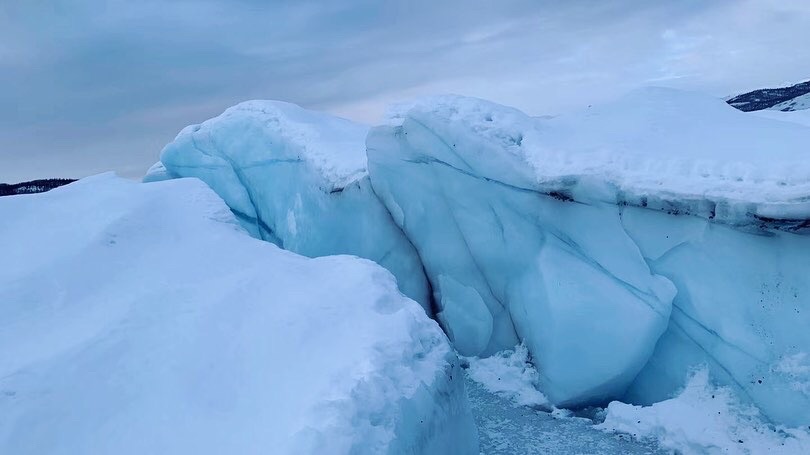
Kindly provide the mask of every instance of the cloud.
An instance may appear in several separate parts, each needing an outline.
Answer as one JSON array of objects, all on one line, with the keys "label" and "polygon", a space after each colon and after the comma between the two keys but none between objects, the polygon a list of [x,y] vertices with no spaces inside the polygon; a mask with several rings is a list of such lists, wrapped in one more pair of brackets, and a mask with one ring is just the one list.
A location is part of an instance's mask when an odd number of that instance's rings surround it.
[{"label": "cloud", "polygon": [[601,1],[456,0],[334,1],[184,0],[5,0],[0,6],[0,87],[0,166],[0,181],[49,176],[81,176],[111,168],[134,178],[157,158],[160,148],[184,126],[210,117],[241,100],[256,98],[280,99],[374,123],[388,103],[426,94],[452,92],[488,98],[535,114],[558,113],[607,99],[640,85],[656,84],[706,91],[720,97],[740,90],[810,78],[810,19],[810,5],[803,1],[742,0],[649,2],[641,0]]}]

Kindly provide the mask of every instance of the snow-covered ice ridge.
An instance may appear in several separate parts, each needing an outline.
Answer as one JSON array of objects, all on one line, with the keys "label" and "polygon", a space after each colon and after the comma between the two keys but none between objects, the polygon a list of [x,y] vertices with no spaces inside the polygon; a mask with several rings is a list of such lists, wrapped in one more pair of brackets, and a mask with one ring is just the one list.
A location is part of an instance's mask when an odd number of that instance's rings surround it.
[{"label": "snow-covered ice ridge", "polygon": [[141,184],[104,174],[41,194],[0,198],[0,250],[7,266],[0,269],[0,454],[117,454],[176,453],[215,454],[478,453],[476,430],[467,402],[459,362],[438,325],[416,303],[399,293],[391,273],[371,262],[346,255],[309,259],[249,237],[220,198],[196,178]]},{"label": "snow-covered ice ridge", "polygon": [[369,127],[324,114],[305,110],[295,105],[277,101],[249,101],[230,108],[216,118],[186,128],[161,153],[161,162],[151,168],[144,181],[160,180],[177,176],[201,178],[224,199],[246,228],[255,236],[272,242],[285,249],[311,257],[338,254],[351,254],[370,259],[384,266],[396,276],[401,290],[428,310],[429,296],[428,284],[415,251],[371,189],[366,169],[365,138]]},{"label": "snow-covered ice ridge", "polygon": [[[555,195],[559,198],[585,202],[597,199],[616,204],[646,207],[673,213],[693,214],[729,224],[792,230],[809,227],[804,222],[810,218],[810,167],[805,152],[810,130],[790,123],[770,121],[732,109],[720,100],[696,94],[661,88],[648,88],[635,91],[616,102],[545,120],[530,118],[521,112],[481,100],[454,96],[433,98],[413,103],[404,114],[393,114],[392,122],[430,122],[430,129],[454,144],[468,135],[482,145],[469,157],[466,170],[512,186]],[[483,146],[500,150],[496,153],[484,151]]]},{"label": "snow-covered ice ridge", "polygon": [[[622,398],[644,405],[668,398],[684,383],[691,368],[705,363],[713,378],[760,407],[767,418],[792,425],[810,423],[810,364],[784,370],[785,359],[802,359],[810,349],[810,243],[810,161],[807,156],[810,128],[798,121],[779,121],[737,111],[720,100],[672,90],[654,88],[637,91],[613,103],[550,119],[533,119],[520,111],[481,100],[454,96],[425,99],[397,109],[388,124],[371,129],[366,140],[367,165],[362,146],[350,146],[359,171],[341,180],[318,161],[324,159],[343,160],[333,147],[308,157],[315,146],[308,136],[326,138],[336,127],[320,125],[322,113],[296,117],[313,119],[307,134],[283,134],[286,110],[300,108],[272,103],[247,104],[275,107],[231,112],[183,132],[160,156],[164,167],[147,177],[196,176],[208,182],[255,233],[308,256],[346,252],[370,258],[391,269],[406,294],[421,300],[434,314],[462,355],[488,355],[524,341],[540,371],[542,390],[554,405],[575,406]],[[344,194],[355,184],[358,190],[349,203]],[[279,158],[301,164],[276,166]]]}]

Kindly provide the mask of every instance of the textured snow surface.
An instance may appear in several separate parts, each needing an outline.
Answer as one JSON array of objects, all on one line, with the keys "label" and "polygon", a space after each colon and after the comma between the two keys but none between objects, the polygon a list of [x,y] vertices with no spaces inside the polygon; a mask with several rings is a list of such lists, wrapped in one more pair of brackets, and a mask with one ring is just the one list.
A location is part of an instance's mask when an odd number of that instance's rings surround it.
[{"label": "textured snow surface", "polygon": [[539,376],[536,370],[530,363],[528,350],[522,343],[511,350],[502,351],[486,358],[478,358],[474,357],[465,359],[468,363],[467,373],[472,380],[480,384],[491,392],[509,399],[519,406],[550,407],[548,400],[538,389],[539,383]]},{"label": "textured snow surface", "polygon": [[600,429],[628,433],[639,439],[655,439],[664,447],[688,455],[741,454],[775,454],[796,455],[810,452],[810,431],[806,428],[790,428],[769,424],[762,418],[757,409],[740,402],[730,388],[714,386],[709,380],[708,370],[703,369],[693,375],[681,393],[674,398],[643,407],[614,402],[609,405],[605,422],[600,425]]},{"label": "textured snow surface", "polygon": [[348,256],[308,259],[247,236],[225,204],[209,189],[195,178],[140,184],[103,174],[39,195],[6,197],[0,199],[0,249],[5,264],[0,269],[0,447],[0,454],[155,453],[477,453],[477,435],[467,402],[459,363],[437,324],[414,302],[400,295],[391,274],[373,263]]},{"label": "textured snow surface", "polygon": [[273,101],[250,101],[228,109],[220,116],[186,128],[162,151],[161,160],[146,177],[146,181],[175,176],[200,178],[222,197],[252,235],[272,242],[288,250],[311,257],[339,254],[350,254],[373,260],[387,268],[397,277],[400,289],[429,310],[428,286],[416,252],[371,190],[366,171],[365,139],[367,127],[324,114],[305,110],[295,105]]},{"label": "textured snow surface", "polygon": [[[546,120],[531,118],[517,110],[477,99],[449,96],[425,99],[395,110],[391,120],[394,124],[409,120],[427,125],[444,140],[458,148],[467,147],[470,143],[462,137],[471,133],[479,144],[473,152],[464,149],[466,163],[475,174],[515,186],[559,192],[583,201],[599,199],[687,212],[736,224],[753,222],[752,215],[774,218],[810,217],[810,156],[806,144],[810,143],[810,129],[743,113],[720,100],[698,94],[661,88],[645,88],[633,92],[614,102]],[[506,155],[511,166],[494,162]]]}]

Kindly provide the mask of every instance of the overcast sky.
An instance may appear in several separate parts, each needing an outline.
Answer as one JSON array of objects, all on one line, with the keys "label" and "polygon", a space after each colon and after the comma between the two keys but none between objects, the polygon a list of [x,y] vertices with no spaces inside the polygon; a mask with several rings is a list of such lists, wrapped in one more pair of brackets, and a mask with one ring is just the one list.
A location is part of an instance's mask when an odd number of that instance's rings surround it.
[{"label": "overcast sky", "polygon": [[403,0],[263,1],[251,0],[0,0],[0,182],[46,177],[80,177],[112,169],[127,177],[139,177],[183,126],[204,120],[245,99],[281,99],[373,124],[389,103],[427,94],[454,93],[482,97],[519,108],[533,115],[556,114],[615,97],[637,86],[661,84],[724,96],[750,89],[810,79],[810,0],[643,1]]}]

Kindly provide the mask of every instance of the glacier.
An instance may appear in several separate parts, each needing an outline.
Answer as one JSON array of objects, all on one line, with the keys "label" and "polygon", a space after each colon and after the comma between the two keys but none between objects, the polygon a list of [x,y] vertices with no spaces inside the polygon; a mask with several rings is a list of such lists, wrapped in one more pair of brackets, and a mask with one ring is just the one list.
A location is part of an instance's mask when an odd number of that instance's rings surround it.
[{"label": "glacier", "polygon": [[432,97],[395,107],[386,122],[370,129],[284,103],[254,101],[231,108],[221,116],[184,130],[165,150],[145,181],[194,176],[209,184],[254,235],[306,256],[352,254],[379,262],[395,275],[401,289],[438,321],[460,355],[484,357],[524,343],[538,369],[540,389],[553,406],[574,407],[605,404],[617,398],[644,406],[670,398],[685,384],[693,368],[705,366],[711,378],[761,409],[765,420],[792,425],[810,425],[810,335],[810,283],[810,162],[806,155],[810,129],[797,113],[743,113],[712,97],[669,89],[645,88],[606,104],[551,118],[535,118],[503,105],[461,96]]},{"label": "glacier", "polygon": [[667,398],[683,384],[691,366],[708,363],[716,380],[733,385],[775,421],[796,424],[810,423],[807,388],[795,386],[808,378],[783,374],[774,368],[784,358],[809,351],[810,239],[806,234],[810,217],[810,168],[802,151],[810,139],[810,129],[797,124],[760,118],[739,112],[717,99],[666,89],[651,88],[637,91],[611,104],[551,119],[533,119],[518,111],[481,100],[459,97],[441,97],[419,101],[398,109],[387,124],[371,130],[367,143],[372,186],[419,251],[436,296],[439,319],[462,355],[480,355],[507,348],[518,338],[526,343],[540,371],[542,390],[555,405],[568,406],[592,405],[612,396],[647,404]]},{"label": "glacier", "polygon": [[221,199],[198,179],[180,179],[143,184],[101,174],[42,194],[0,197],[0,251],[7,266],[0,270],[0,454],[138,453],[296,453],[329,454],[356,453],[478,453],[476,430],[466,397],[459,361],[437,323],[415,302],[401,295],[391,274],[372,262],[344,255],[310,259],[250,237]]},{"label": "glacier", "polygon": [[408,296],[420,303],[430,313],[428,284],[416,251],[371,190],[366,168],[365,139],[368,128],[347,120],[303,109],[293,104],[275,101],[250,101],[232,107],[216,118],[185,128],[161,153],[160,162],[153,166],[144,178],[146,182],[178,177],[196,177],[204,181],[224,199],[243,224],[255,237],[270,241],[285,249],[310,257],[348,254],[370,259],[384,266],[396,276],[400,289]]},{"label": "glacier", "polygon": [[[418,250],[436,294],[439,318],[461,355],[484,355],[513,347],[518,339],[526,343],[540,369],[542,390],[555,405],[566,406],[603,401],[624,391],[647,361],[656,342],[667,326],[675,289],[669,281],[652,273],[635,245],[624,230],[615,205],[597,201],[583,203],[533,184],[535,176],[523,159],[521,146],[534,121],[521,113],[475,99],[447,97],[410,107],[399,125],[374,128],[368,138],[369,167],[374,188]],[[425,210],[426,199],[434,202]]]}]

